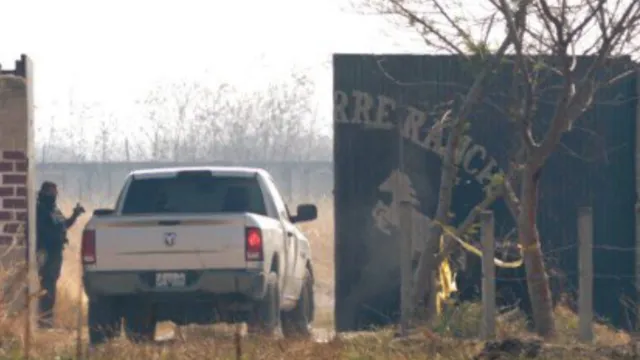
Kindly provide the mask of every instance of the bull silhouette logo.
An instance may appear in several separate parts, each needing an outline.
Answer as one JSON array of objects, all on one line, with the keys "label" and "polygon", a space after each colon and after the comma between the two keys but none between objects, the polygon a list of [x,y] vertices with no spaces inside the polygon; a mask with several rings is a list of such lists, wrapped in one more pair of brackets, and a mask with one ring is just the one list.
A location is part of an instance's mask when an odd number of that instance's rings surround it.
[{"label": "bull silhouette logo", "polygon": [[[404,202],[408,202],[412,205],[411,218],[410,224],[411,228],[406,230],[410,235],[412,246],[414,253],[424,251],[426,243],[423,240],[425,235],[429,230],[433,223],[431,218],[420,211],[421,204],[411,180],[407,174],[395,168],[390,174],[379,186],[378,190],[383,193],[390,195],[387,203],[379,199],[372,211],[372,215],[374,222],[376,228],[386,235],[391,236],[394,228],[398,229],[400,225],[400,205]],[[433,195],[429,186],[427,189],[428,195]]]},{"label": "bull silhouette logo", "polygon": [[372,212],[372,215],[377,228],[385,234],[390,235],[392,228],[399,226],[399,207],[402,202],[408,202],[415,208],[420,207],[420,202],[417,197],[416,192],[408,175],[396,169],[392,171],[388,177],[379,185],[378,190],[384,193],[390,193],[391,197],[389,205],[379,199]]}]

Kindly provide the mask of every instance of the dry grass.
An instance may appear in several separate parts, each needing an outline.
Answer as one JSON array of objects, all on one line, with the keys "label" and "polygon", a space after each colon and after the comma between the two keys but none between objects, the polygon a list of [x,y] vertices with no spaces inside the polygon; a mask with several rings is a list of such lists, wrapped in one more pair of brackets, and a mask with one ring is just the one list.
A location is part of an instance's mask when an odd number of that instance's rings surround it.
[{"label": "dry grass", "polygon": [[[481,312],[479,304],[467,304],[448,311],[439,323],[427,330],[418,331],[408,339],[394,340],[392,330],[385,329],[375,332],[341,336],[325,342],[271,340],[246,338],[242,340],[242,354],[244,359],[449,359],[453,360],[472,359],[480,352],[483,344],[477,340]],[[58,291],[59,300],[56,306],[58,330],[36,333],[32,349],[32,358],[45,359],[75,359],[75,327],[79,310],[86,314],[86,299],[80,288],[80,266],[78,258],[80,233],[88,216],[85,216],[70,233],[70,244],[65,253],[65,261]],[[91,352],[90,357],[96,359],[234,359],[237,351],[233,339],[233,332],[223,326],[215,327],[190,327],[184,330],[186,341],[177,340],[146,345],[133,345],[123,339]],[[546,344],[540,359],[633,359],[631,340],[627,334],[614,331],[603,325],[595,325],[596,342],[589,345],[580,345],[576,340],[578,320],[570,311],[559,309],[557,313],[558,339],[552,343]],[[324,328],[328,331],[332,328],[332,315],[334,283],[333,252],[333,204],[328,198],[316,202],[319,208],[319,220],[301,226],[311,241],[318,284],[316,291],[319,304],[321,308],[316,326]],[[21,355],[23,321],[19,318],[9,319],[0,321],[0,359],[19,359]],[[535,339],[533,335],[526,331],[523,318],[517,315],[498,319],[498,339],[517,337],[524,341]],[[159,331],[165,333],[174,330],[171,324],[163,324]],[[69,210],[73,204],[63,202],[63,208]],[[83,338],[86,342],[86,327],[83,331]]]}]

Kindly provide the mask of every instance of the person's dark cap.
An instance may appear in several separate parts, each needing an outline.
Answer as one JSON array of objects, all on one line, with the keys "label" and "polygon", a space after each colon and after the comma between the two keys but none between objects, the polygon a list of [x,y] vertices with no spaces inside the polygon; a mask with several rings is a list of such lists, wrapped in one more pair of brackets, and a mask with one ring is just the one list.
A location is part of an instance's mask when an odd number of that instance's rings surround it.
[{"label": "person's dark cap", "polygon": [[41,185],[40,191],[44,191],[57,188],[57,186],[54,182],[50,181],[44,181]]}]

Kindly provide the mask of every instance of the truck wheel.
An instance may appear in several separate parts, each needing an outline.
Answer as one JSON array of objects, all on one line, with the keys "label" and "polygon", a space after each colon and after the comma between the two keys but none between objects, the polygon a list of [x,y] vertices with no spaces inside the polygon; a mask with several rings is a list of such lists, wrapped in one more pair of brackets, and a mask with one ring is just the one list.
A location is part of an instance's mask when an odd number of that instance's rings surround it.
[{"label": "truck wheel", "polygon": [[276,335],[280,327],[280,291],[277,273],[271,272],[267,278],[267,288],[264,298],[257,302],[256,304],[248,326],[251,333],[258,333],[270,336]]},{"label": "truck wheel", "polygon": [[144,342],[149,342],[154,340],[157,321],[153,307],[144,301],[134,300],[127,303],[125,307],[126,311],[124,319],[124,324],[126,337],[131,341],[135,343]]},{"label": "truck wheel", "polygon": [[307,269],[305,276],[300,295],[295,306],[292,310],[282,313],[282,323],[283,333],[285,337],[292,338],[300,337],[307,338],[311,336],[311,326],[314,316],[314,297],[313,280],[310,272]]},{"label": "truck wheel", "polygon": [[112,339],[120,336],[122,323],[120,315],[116,310],[116,307],[112,298],[104,297],[97,297],[90,299],[88,306],[88,316],[89,338],[90,345],[96,345],[104,343]]}]

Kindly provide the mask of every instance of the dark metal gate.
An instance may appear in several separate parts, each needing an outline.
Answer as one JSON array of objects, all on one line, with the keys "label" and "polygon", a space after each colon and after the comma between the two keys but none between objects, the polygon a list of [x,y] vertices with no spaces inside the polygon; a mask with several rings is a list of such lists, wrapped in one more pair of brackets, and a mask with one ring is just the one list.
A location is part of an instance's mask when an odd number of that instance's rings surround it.
[{"label": "dark metal gate", "polygon": [[[336,264],[336,325],[338,331],[349,331],[396,322],[399,309],[399,243],[391,230],[396,220],[398,195],[391,184],[402,180],[415,194],[415,208],[426,221],[434,216],[439,186],[441,160],[437,154],[438,134],[426,132],[446,104],[465,93],[473,79],[468,65],[458,58],[449,56],[393,55],[334,55],[334,133]],[[567,292],[577,290],[577,207],[593,206],[595,230],[594,238],[595,312],[619,326],[632,325],[620,299],[628,298],[635,302],[634,278],[635,216],[635,161],[636,78],[630,78],[599,94],[596,103],[582,118],[574,130],[562,138],[562,143],[544,168],[542,175],[539,226],[545,254],[551,266],[566,276]],[[457,161],[460,170],[453,201],[454,222],[461,221],[472,208],[484,198],[483,189],[495,171],[506,168],[507,157],[515,136],[503,111],[512,81],[510,71],[503,71],[492,80],[472,116],[471,128],[463,144],[465,149]],[[495,206],[497,235],[503,235],[513,228],[513,220],[500,200]],[[541,120],[553,114],[553,101],[542,100],[538,115]],[[398,171],[398,141],[404,141],[404,174]],[[608,69],[622,68],[629,65],[629,59],[621,59]],[[401,138],[395,124],[401,122]]]}]

